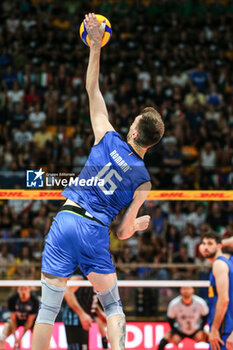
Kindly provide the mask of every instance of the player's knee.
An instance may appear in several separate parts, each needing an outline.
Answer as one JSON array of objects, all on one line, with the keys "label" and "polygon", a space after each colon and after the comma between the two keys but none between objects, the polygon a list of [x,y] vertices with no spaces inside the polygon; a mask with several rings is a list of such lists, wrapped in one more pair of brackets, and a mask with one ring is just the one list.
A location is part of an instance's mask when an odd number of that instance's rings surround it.
[{"label": "player's knee", "polygon": [[194,339],[196,342],[206,341],[206,333],[205,335],[204,331],[201,330],[195,334]]},{"label": "player's knee", "polygon": [[37,316],[36,323],[39,323],[54,324],[56,317],[60,309],[66,287],[59,287],[52,285],[48,283],[44,280],[42,280],[42,294],[41,301],[38,314]]},{"label": "player's knee", "polygon": [[120,315],[124,315],[118,289],[117,285],[117,281],[115,281],[112,287],[107,290],[108,291],[102,292],[97,292],[98,297],[104,309],[106,315],[106,319],[112,316],[120,314]]},{"label": "player's knee", "polygon": [[178,345],[180,343],[181,339],[181,337],[179,335],[175,334],[173,335],[172,336],[170,340],[170,342],[175,343],[173,344]]},{"label": "player's knee", "polygon": [[169,332],[164,335],[164,339],[168,341],[169,342],[172,336],[171,330],[170,332]]}]

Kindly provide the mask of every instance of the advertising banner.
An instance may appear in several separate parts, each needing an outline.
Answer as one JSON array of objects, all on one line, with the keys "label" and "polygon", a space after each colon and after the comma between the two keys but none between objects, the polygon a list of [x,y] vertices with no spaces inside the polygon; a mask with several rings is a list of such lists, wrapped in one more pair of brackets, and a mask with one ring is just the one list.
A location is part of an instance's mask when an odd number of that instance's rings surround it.
[{"label": "advertising banner", "polygon": [[[125,349],[144,350],[150,349],[156,350],[158,346],[159,342],[166,332],[168,332],[170,328],[169,324],[164,322],[127,322],[126,331],[126,345]],[[67,345],[64,324],[62,323],[56,323],[54,327],[53,333],[50,345],[50,350],[67,350]],[[101,336],[99,332],[96,323],[93,324],[90,331],[89,342],[89,350],[97,350],[102,349]],[[202,350],[209,349],[209,345],[205,343],[195,343],[193,340],[186,338],[179,345],[179,349],[184,350]],[[22,339],[21,350],[27,350],[31,349],[32,339],[32,334],[29,330]],[[5,346],[5,350],[9,350],[14,348],[14,337],[11,335],[7,340]],[[167,344],[166,349],[172,350],[176,350],[177,348],[171,344]],[[2,322],[0,325],[0,332],[2,332],[3,326]],[[18,333],[22,332],[22,328],[19,328]]]}]

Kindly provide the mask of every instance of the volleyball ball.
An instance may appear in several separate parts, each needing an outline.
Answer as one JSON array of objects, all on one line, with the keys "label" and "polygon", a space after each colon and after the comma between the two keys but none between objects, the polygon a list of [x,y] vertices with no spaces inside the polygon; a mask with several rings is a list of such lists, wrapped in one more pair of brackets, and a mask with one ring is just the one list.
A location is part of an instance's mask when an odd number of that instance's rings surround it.
[{"label": "volleyball ball", "polygon": [[[111,24],[107,18],[101,15],[97,14],[95,15],[100,25],[101,25],[105,19],[105,32],[103,36],[102,41],[101,47],[105,46],[107,44],[111,37],[112,32],[111,25]],[[85,26],[83,21],[82,24],[80,26],[80,36],[85,45],[90,46],[90,39],[87,33],[86,27]]]}]

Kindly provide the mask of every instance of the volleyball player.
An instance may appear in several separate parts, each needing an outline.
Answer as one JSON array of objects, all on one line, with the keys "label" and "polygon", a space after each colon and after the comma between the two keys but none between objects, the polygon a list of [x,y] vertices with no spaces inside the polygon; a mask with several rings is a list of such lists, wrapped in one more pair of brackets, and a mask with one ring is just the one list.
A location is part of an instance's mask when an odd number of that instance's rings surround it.
[{"label": "volleyball player", "polygon": [[[39,306],[39,302],[36,296],[31,293],[30,287],[24,286],[20,286],[22,287],[18,287],[17,292],[8,299],[8,308],[10,312],[10,320],[5,323],[2,334],[0,336],[0,350],[4,349],[4,343],[7,337],[13,334],[15,338],[15,349],[19,349],[23,337],[27,330],[33,330],[34,323]],[[19,337],[16,336],[16,330],[21,326],[23,326],[23,331]]]},{"label": "volleyball player", "polygon": [[229,254],[224,254],[221,249],[222,245],[221,242],[221,238],[218,233],[212,232],[208,232],[202,235],[202,242],[200,246],[200,251],[202,255],[212,263],[212,270],[210,274],[210,285],[208,293],[209,299],[209,312],[208,321],[210,328],[209,340],[211,348],[211,350],[233,350],[233,267],[232,256]]},{"label": "volleyball player", "polygon": [[[66,188],[62,193],[67,199],[64,206],[55,218],[47,237],[42,262],[42,295],[41,304],[34,331],[32,350],[48,350],[54,322],[62,301],[68,277],[72,274],[78,265],[95,289],[106,315],[108,336],[112,350],[124,350],[125,326],[125,319],[118,290],[115,269],[109,251],[109,241],[108,226],[123,207],[128,207],[118,228],[117,233],[119,239],[126,239],[130,237],[138,230],[145,230],[148,226],[150,218],[148,215],[137,217],[138,211],[145,200],[151,188],[150,177],[144,165],[143,158],[148,149],[159,142],[164,132],[164,125],[160,115],[153,107],[146,108],[136,117],[129,130],[127,138],[128,142],[124,142],[108,120],[108,114],[104,100],[99,88],[99,73],[101,45],[104,29],[99,24],[94,14],[87,14],[85,18],[85,24],[90,40],[90,52],[86,80],[86,87],[89,99],[91,122],[95,140],[90,154],[85,166],[79,175],[79,183]],[[88,185],[93,178],[103,180],[97,184]]]},{"label": "volleyball player", "polygon": [[166,334],[163,339],[161,339],[158,350],[164,350],[165,346],[169,343],[173,343],[178,346],[178,345],[183,339],[187,337],[192,339],[197,342],[203,341],[207,341],[207,334],[204,330],[204,327],[207,321],[208,307],[205,300],[194,294],[194,289],[191,287],[181,287],[180,290],[181,295],[172,300],[169,304],[167,314],[168,320],[171,327],[171,331]]}]

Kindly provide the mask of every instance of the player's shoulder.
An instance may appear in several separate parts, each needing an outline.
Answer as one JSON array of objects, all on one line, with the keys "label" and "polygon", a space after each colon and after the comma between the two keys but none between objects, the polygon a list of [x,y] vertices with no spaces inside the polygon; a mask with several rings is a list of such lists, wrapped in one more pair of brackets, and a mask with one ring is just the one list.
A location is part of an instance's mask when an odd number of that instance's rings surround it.
[{"label": "player's shoulder", "polygon": [[8,300],[8,306],[10,310],[11,311],[15,310],[15,307],[18,302],[19,298],[18,293],[15,293],[9,297]]},{"label": "player's shoulder", "polygon": [[193,300],[195,304],[206,305],[207,305],[206,301],[202,298],[199,296],[194,294],[193,296]]},{"label": "player's shoulder", "polygon": [[18,293],[15,293],[9,297],[8,300],[9,301],[14,301],[18,299],[19,297]]},{"label": "player's shoulder", "polygon": [[168,308],[174,307],[180,304],[181,302],[181,296],[180,295],[176,297],[170,301],[168,306],[170,307]]},{"label": "player's shoulder", "polygon": [[229,271],[229,267],[232,265],[232,261],[228,260],[225,255],[221,255],[223,256],[219,256],[213,263],[213,268],[212,268],[214,276],[215,275],[221,275],[221,273],[227,272]]},{"label": "player's shoulder", "polygon": [[114,130],[109,130],[111,131],[107,131],[103,136],[98,143],[94,145],[94,147],[100,145],[105,142],[109,142],[107,141],[114,139],[112,138],[120,139],[118,140],[124,142],[121,136],[118,132]]},{"label": "player's shoulder", "polygon": [[33,292],[31,292],[30,295],[30,299],[33,301],[38,301],[39,299],[37,295]]}]

